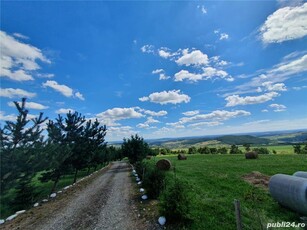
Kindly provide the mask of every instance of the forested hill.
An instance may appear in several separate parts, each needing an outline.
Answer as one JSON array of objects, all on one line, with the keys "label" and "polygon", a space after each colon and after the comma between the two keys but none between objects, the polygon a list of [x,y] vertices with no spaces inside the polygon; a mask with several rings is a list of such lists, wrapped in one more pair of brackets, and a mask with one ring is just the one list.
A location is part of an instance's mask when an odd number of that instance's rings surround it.
[{"label": "forested hill", "polygon": [[264,138],[257,137],[249,135],[238,135],[240,136],[232,135],[225,135],[227,136],[223,136],[216,138],[219,141],[226,144],[234,144],[238,145],[247,144],[268,144],[269,142],[269,140]]}]

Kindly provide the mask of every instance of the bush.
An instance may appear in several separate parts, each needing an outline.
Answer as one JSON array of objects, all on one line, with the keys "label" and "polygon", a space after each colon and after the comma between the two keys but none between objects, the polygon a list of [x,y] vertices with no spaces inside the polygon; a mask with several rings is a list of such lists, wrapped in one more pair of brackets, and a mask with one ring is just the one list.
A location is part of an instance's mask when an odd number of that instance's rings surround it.
[{"label": "bush", "polygon": [[261,147],[259,148],[253,148],[253,151],[257,152],[259,154],[269,154],[270,152],[267,148]]},{"label": "bush", "polygon": [[155,199],[159,196],[164,188],[165,180],[165,172],[158,169],[155,166],[147,164],[145,170],[143,181],[143,186],[145,189],[149,197]]},{"label": "bush", "polygon": [[180,180],[176,179],[174,181],[167,185],[165,189],[159,198],[160,200],[159,206],[160,210],[160,214],[166,217],[167,222],[173,224],[186,224],[191,221],[191,216],[190,212],[192,204],[190,203],[192,202],[189,196],[189,186],[184,182]]}]

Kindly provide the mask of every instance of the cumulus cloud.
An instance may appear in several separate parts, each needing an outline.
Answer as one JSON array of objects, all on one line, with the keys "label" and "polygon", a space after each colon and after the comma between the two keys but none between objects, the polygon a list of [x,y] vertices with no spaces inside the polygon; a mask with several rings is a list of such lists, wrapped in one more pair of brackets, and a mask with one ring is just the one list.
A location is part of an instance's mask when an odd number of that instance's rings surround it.
[{"label": "cumulus cloud", "polygon": [[154,53],[154,46],[152,45],[143,45],[145,46],[141,47],[141,51],[144,53]]},{"label": "cumulus cloud", "polygon": [[75,93],[75,97],[77,97],[79,99],[84,101],[85,99],[83,95],[79,92],[77,92]]},{"label": "cumulus cloud", "polygon": [[139,128],[143,128],[147,129],[151,128],[155,128],[157,127],[151,126],[150,125],[150,124],[155,123],[161,123],[157,120],[156,120],[152,117],[148,117],[146,121],[143,123],[138,124],[137,127]]},{"label": "cumulus cloud", "polygon": [[193,116],[198,114],[201,112],[198,110],[194,110],[192,111],[187,111],[182,113],[183,115],[188,116]]},{"label": "cumulus cloud", "polygon": [[258,120],[250,122],[244,123],[241,125],[248,126],[253,125],[266,123],[270,121],[271,120],[265,119],[263,120]]},{"label": "cumulus cloud", "polygon": [[0,111],[0,120],[5,121],[16,121],[16,115],[12,114],[8,115],[5,115],[5,112],[1,111]]},{"label": "cumulus cloud", "polygon": [[15,98],[20,98],[24,97],[28,98],[32,98],[36,96],[36,93],[32,93],[21,89],[7,88],[1,88],[0,93],[0,97]]},{"label": "cumulus cloud", "polygon": [[307,3],[299,6],[291,7],[290,6],[279,9],[269,16],[268,17],[265,22],[260,29],[261,38],[264,43],[279,43],[290,40],[298,39],[303,37],[307,35],[307,29],[306,25],[307,17]]},{"label": "cumulus cloud", "polygon": [[143,113],[154,117],[155,116],[157,117],[162,116],[166,116],[168,114],[167,111],[163,110],[157,112],[149,110],[145,110],[145,109],[138,108],[140,112],[141,112]]},{"label": "cumulus cloud", "polygon": [[151,94],[147,97],[142,97],[138,99],[143,102],[145,101],[149,101],[154,103],[158,103],[162,105],[166,104],[170,104],[187,103],[189,102],[191,98],[187,95],[180,92],[180,90],[172,90],[168,91],[156,92]]},{"label": "cumulus cloud", "polygon": [[157,69],[153,71],[152,70],[152,74],[159,74],[159,80],[166,80],[170,78],[171,77],[166,75],[164,70],[162,69]]},{"label": "cumulus cloud", "polygon": [[234,79],[233,77],[229,75],[226,71],[217,69],[213,67],[203,67],[201,73],[192,73],[186,70],[182,70],[175,74],[174,76],[174,80],[177,81],[181,81],[188,80],[186,81],[196,82],[202,80],[206,80],[215,78],[219,78],[223,79],[227,81],[233,81]]},{"label": "cumulus cloud", "polygon": [[187,66],[194,65],[205,65],[209,63],[208,55],[203,53],[199,50],[193,50],[190,52],[189,53],[189,49],[183,49],[182,52],[182,56],[178,58],[175,62],[179,65],[183,65]]},{"label": "cumulus cloud", "polygon": [[201,10],[202,14],[207,14],[207,9],[203,6],[205,5],[198,5],[197,8]]},{"label": "cumulus cloud", "polygon": [[30,38],[29,37],[24,35],[20,33],[13,33],[13,36],[17,38],[24,39],[26,40]]},{"label": "cumulus cloud", "polygon": [[273,104],[269,105],[269,107],[275,109],[272,111],[277,112],[281,112],[286,111],[286,107],[287,108],[285,105],[279,104]]},{"label": "cumulus cloud", "polygon": [[49,80],[44,83],[43,82],[43,87],[49,87],[53,89],[58,92],[59,92],[63,95],[67,97],[72,97],[73,95],[73,90],[69,87],[65,85],[61,85],[59,84],[55,81],[54,81]]},{"label": "cumulus cloud", "polygon": [[34,80],[31,74],[31,70],[32,71],[40,69],[40,65],[36,62],[39,61],[47,63],[51,63],[43,54],[41,50],[29,44],[24,43],[17,40],[3,31],[0,31],[0,46],[1,50],[0,63],[0,77],[6,77],[12,80],[19,81],[25,81]]},{"label": "cumulus cloud", "polygon": [[42,74],[43,73],[38,73],[37,76],[41,78],[52,78],[56,75],[48,73]]},{"label": "cumulus cloud", "polygon": [[70,108],[63,108],[56,110],[56,113],[59,114],[66,114],[70,112],[73,113],[75,112],[75,110]]},{"label": "cumulus cloud", "polygon": [[268,91],[287,91],[287,89],[284,83],[279,83],[273,84],[273,83],[269,81],[267,82],[262,83],[262,84],[266,89]]},{"label": "cumulus cloud", "polygon": [[238,117],[243,116],[247,116],[251,115],[251,113],[247,111],[243,110],[228,111],[224,110],[216,110],[212,112],[207,114],[198,114],[194,116],[190,117],[186,117],[180,118],[179,123],[182,124],[194,122],[200,122],[208,120],[218,120],[220,121],[227,120]]},{"label": "cumulus cloud", "polygon": [[226,33],[221,33],[220,36],[219,40],[225,40],[229,39],[229,35]]},{"label": "cumulus cloud", "polygon": [[[48,108],[50,107],[37,103],[33,102],[29,102],[27,101],[25,105],[26,108],[30,109],[43,110]],[[11,107],[15,107],[15,106],[14,102],[8,102],[8,105]],[[17,103],[20,105],[20,102]]]},{"label": "cumulus cloud", "polygon": [[97,119],[103,123],[109,126],[118,126],[119,124],[114,122],[121,120],[129,119],[138,118],[144,117],[144,115],[136,111],[136,108],[112,108],[114,109],[109,109],[96,115]]},{"label": "cumulus cloud", "polygon": [[262,95],[256,96],[251,96],[241,97],[238,95],[234,95],[226,97],[225,99],[227,102],[226,107],[231,107],[239,105],[258,104],[266,102],[271,100],[275,97],[279,96],[279,94],[275,92],[270,92]]}]

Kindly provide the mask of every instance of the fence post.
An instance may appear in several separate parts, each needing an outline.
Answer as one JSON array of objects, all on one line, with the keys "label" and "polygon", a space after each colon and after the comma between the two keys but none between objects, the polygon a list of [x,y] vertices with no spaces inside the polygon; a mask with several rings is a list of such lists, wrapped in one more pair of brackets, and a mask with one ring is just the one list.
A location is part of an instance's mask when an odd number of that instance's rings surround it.
[{"label": "fence post", "polygon": [[238,200],[234,200],[235,211],[236,219],[237,230],[241,230],[243,229],[242,226],[241,214],[240,205],[240,201]]}]

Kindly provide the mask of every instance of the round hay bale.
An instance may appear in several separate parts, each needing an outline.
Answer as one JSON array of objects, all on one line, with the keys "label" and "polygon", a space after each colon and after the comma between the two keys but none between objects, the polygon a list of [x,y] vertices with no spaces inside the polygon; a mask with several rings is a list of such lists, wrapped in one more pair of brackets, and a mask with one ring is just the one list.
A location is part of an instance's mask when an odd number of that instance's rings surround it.
[{"label": "round hay bale", "polygon": [[245,154],[245,158],[248,159],[257,159],[258,157],[258,153],[254,151],[250,152],[248,152]]},{"label": "round hay bale", "polygon": [[171,162],[167,159],[163,159],[159,160],[156,164],[156,166],[158,169],[167,171],[170,170],[171,166]]},{"label": "round hay bale", "polygon": [[179,153],[181,154],[178,154],[177,158],[178,156],[178,160],[187,160],[187,157],[183,154]]}]

